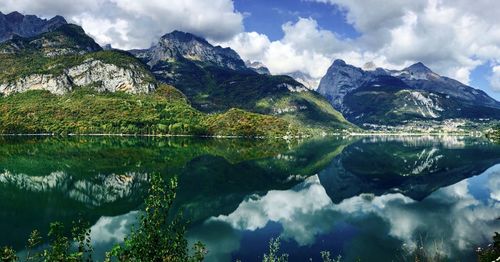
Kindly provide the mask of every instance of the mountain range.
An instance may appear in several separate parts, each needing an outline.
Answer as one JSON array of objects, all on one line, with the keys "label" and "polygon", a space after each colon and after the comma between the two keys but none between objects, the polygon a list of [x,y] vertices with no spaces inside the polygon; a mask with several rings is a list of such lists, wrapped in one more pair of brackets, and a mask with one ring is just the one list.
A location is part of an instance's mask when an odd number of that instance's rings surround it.
[{"label": "mountain range", "polygon": [[[103,49],[77,25],[64,23],[59,26],[51,27],[34,36],[14,35],[0,44],[0,58],[4,62],[0,66],[0,110],[0,132],[6,133],[60,133],[115,132],[224,135],[267,136],[335,132],[355,127],[342,117],[321,95],[309,90],[288,76],[275,76],[260,74],[249,68],[234,50],[212,45],[205,40],[192,34],[177,31],[164,35],[156,45],[146,50],[132,50],[128,52],[110,48]],[[130,99],[144,99],[149,103],[129,104]],[[52,96],[38,94],[30,95],[35,91],[48,91]],[[91,105],[95,108],[79,106],[79,104]],[[131,115],[135,110],[140,114]],[[20,27],[30,27],[22,23]],[[22,28],[16,31],[27,31]],[[127,93],[125,97],[119,93]]]},{"label": "mountain range", "polygon": [[[67,23],[63,17],[57,16],[49,20],[14,12],[6,15],[0,14],[0,79],[0,111],[4,113],[0,132],[52,132],[55,125],[67,132],[109,132],[113,130],[119,132],[179,132],[186,134],[222,134],[269,135],[271,131],[282,134],[325,134],[357,129],[352,123],[360,126],[381,125],[402,125],[414,121],[440,121],[450,119],[500,119],[500,104],[481,90],[470,87],[450,78],[439,76],[420,62],[402,70],[389,70],[373,66],[361,69],[336,59],[322,79],[316,92],[312,90],[316,83],[306,74],[297,72],[287,75],[272,75],[263,63],[243,61],[234,49],[211,45],[207,40],[187,32],[175,31],[165,34],[151,48],[125,51],[106,46],[101,48],[80,26]],[[106,111],[106,94],[121,104],[139,97],[153,102],[151,110],[145,112],[141,104],[130,107],[119,107],[120,113],[111,112],[117,123],[106,125],[106,119],[99,119],[99,127],[94,120],[85,120],[83,124],[62,127],[55,122],[62,120],[47,121],[47,126],[36,127],[37,118],[32,116],[31,122],[25,119],[27,115],[45,113],[52,116],[67,96],[71,99],[76,90],[78,103],[96,103]],[[132,121],[120,121],[120,115],[130,116],[125,110],[145,113]],[[56,96],[18,96],[22,93],[35,90],[46,91]],[[166,119],[164,110],[170,110],[169,115],[184,115],[189,111],[187,119],[178,117]],[[90,90],[94,99],[88,95],[82,96],[80,90]],[[76,111],[73,115],[84,115],[79,108],[69,108]],[[53,109],[41,105],[52,102],[56,104]],[[176,107],[162,107],[175,100]],[[35,113],[28,101],[39,106]],[[12,114],[14,103],[19,115]],[[126,99],[122,100],[120,93],[127,93]],[[93,114],[89,108],[84,114]],[[68,115],[67,108],[62,117]],[[48,100],[37,101],[40,97]]]},{"label": "mountain range", "polygon": [[233,108],[239,108],[253,112],[275,116],[312,130],[325,130],[350,128],[351,126],[322,96],[306,87],[289,76],[275,76],[268,74],[263,66],[256,67],[265,73],[259,72],[253,67],[247,67],[245,63],[234,50],[212,45],[204,39],[185,32],[174,31],[165,35],[152,48],[141,50],[131,50],[130,52],[147,64],[158,81],[174,86],[184,93],[196,109],[208,113],[221,112]]},{"label": "mountain range", "polygon": [[487,95],[484,91],[468,86],[450,78],[438,75],[422,63],[417,63],[401,70],[390,70],[379,68],[362,69],[348,64],[341,60],[335,60],[321,81],[317,91],[327,98],[334,107],[338,110],[350,121],[357,124],[380,124],[397,125],[406,123],[410,121],[420,121],[454,119],[500,119],[500,103]]}]

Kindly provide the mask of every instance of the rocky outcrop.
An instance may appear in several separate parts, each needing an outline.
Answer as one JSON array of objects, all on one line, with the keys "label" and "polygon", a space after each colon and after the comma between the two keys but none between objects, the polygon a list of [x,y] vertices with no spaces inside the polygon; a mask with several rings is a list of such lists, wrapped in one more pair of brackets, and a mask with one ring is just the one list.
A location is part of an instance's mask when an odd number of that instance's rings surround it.
[{"label": "rocky outcrop", "polygon": [[343,99],[345,95],[360,87],[365,80],[365,74],[363,70],[359,68],[347,64],[342,60],[335,60],[328,70],[325,76],[321,80],[317,90],[321,94],[326,97],[337,110],[345,111],[346,107],[343,103]]},{"label": "rocky outcrop", "polygon": [[66,20],[60,16],[56,16],[50,20],[42,19],[36,16],[32,15],[23,15],[17,12],[13,12],[5,15],[0,12],[0,43],[10,39],[15,35],[23,37],[32,37],[44,33],[49,32],[56,29],[62,25],[67,24]]},{"label": "rocky outcrop", "polygon": [[72,90],[76,87],[91,87],[100,92],[112,92],[121,91],[134,94],[143,93],[149,93],[155,89],[155,84],[148,80],[149,76],[132,64],[127,67],[120,67],[116,65],[103,62],[99,60],[90,59],[76,66],[65,69],[61,75],[39,74],[35,74],[12,81],[4,83],[0,83],[0,93],[6,95],[23,92],[31,90],[45,90],[58,95],[64,94]]},{"label": "rocky outcrop", "polygon": [[186,59],[207,64],[235,70],[242,69],[246,69],[245,63],[235,51],[229,48],[223,48],[219,46],[214,46],[204,39],[196,36],[192,34],[178,31],[174,31],[163,36],[158,43],[149,49],[143,50],[135,50],[129,51],[138,57],[146,61],[148,65],[152,67],[162,61],[175,61],[179,59]]}]

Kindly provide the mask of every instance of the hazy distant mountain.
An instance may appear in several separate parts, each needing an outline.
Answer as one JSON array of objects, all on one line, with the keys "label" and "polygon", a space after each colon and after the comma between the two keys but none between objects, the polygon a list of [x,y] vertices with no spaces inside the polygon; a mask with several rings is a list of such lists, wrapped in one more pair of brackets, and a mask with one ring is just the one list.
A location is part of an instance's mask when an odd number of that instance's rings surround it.
[{"label": "hazy distant mountain", "polygon": [[421,63],[417,63],[402,70],[388,70],[371,66],[370,70],[366,70],[346,64],[343,60],[336,60],[322,79],[318,88],[318,92],[325,96],[337,110],[341,111],[349,121],[359,124],[367,123],[382,124],[399,124],[411,120],[441,120],[455,118],[477,119],[482,118],[500,119],[500,103],[487,95],[484,91],[470,87],[450,78],[440,76]]},{"label": "hazy distant mountain", "polygon": [[269,70],[265,65],[260,62],[252,62],[248,60],[245,63],[247,67],[251,69],[260,74],[268,75],[272,75],[271,74]]},{"label": "hazy distant mountain", "polygon": [[306,87],[311,90],[315,90],[318,88],[319,80],[312,77],[309,74],[301,72],[302,71],[297,71],[287,74],[288,75],[295,79],[297,81],[301,83]]},{"label": "hazy distant mountain", "polygon": [[43,19],[33,15],[23,15],[18,12],[13,12],[6,15],[0,12],[0,43],[10,39],[15,35],[23,37],[32,37],[44,33],[52,31],[56,29],[62,25],[67,24],[66,20],[60,16],[56,16],[49,20]]}]

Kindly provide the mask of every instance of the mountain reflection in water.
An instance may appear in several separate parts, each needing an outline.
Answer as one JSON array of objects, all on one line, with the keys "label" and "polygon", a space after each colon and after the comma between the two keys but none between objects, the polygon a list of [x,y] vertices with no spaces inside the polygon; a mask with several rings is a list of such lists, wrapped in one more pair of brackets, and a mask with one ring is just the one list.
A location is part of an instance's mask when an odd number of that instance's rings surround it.
[{"label": "mountain reflection in water", "polygon": [[189,241],[202,240],[209,250],[207,261],[258,261],[267,248],[270,237],[282,236],[283,251],[290,254],[290,261],[319,260],[319,251],[328,250],[334,255],[341,254],[346,261],[388,261],[397,259],[403,249],[411,249],[420,241],[429,246],[437,244],[441,253],[453,258],[473,259],[473,248],[485,243],[500,226],[496,218],[500,217],[500,163],[500,147],[485,140],[465,137],[392,137],[328,138],[293,142],[258,140],[245,140],[121,138],[2,138],[0,152],[0,228],[5,234],[0,240],[0,245],[12,245],[21,252],[29,232],[36,227],[45,233],[50,221],[69,223],[81,216],[93,223],[92,236],[98,258],[115,243],[122,241],[135,222],[148,186],[150,174],[157,171],[167,177],[178,176],[179,186],[174,209],[182,211],[191,224],[188,231]]}]

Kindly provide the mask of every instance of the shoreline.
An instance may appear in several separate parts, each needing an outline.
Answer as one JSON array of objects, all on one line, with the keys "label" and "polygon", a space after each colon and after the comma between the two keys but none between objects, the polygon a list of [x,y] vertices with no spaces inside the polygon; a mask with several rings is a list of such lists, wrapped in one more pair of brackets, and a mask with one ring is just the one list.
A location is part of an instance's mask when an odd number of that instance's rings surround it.
[{"label": "shoreline", "polygon": [[85,136],[92,137],[156,137],[160,138],[165,137],[167,138],[172,137],[181,137],[204,138],[234,139],[299,139],[321,137],[326,137],[330,136],[335,137],[352,137],[375,136],[456,136],[479,137],[485,137],[485,134],[481,132],[452,132],[448,133],[444,132],[434,133],[423,133],[401,132],[354,132],[352,133],[334,133],[317,136],[277,137],[253,136],[214,136],[196,135],[176,134],[178,135],[170,134],[126,134],[104,133],[74,134],[65,134],[43,133],[30,133],[8,134],[0,134],[0,137],[27,137],[31,136],[36,137],[85,137]]}]

